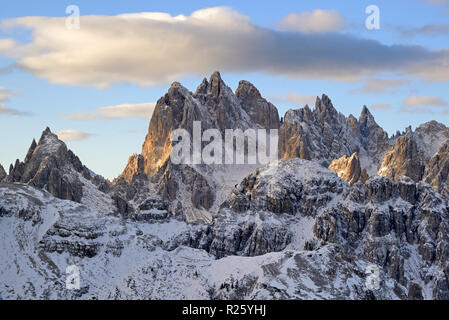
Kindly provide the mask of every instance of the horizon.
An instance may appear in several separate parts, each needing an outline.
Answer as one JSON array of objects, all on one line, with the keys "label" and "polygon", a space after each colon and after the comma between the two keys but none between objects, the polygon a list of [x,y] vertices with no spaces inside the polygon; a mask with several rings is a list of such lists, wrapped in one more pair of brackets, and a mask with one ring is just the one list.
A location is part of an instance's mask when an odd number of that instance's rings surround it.
[{"label": "horizon", "polygon": [[[263,3],[255,8],[251,4],[234,1],[221,1],[213,6],[206,1],[151,3],[143,1],[130,1],[125,4],[81,1],[74,3],[80,11],[80,29],[69,30],[66,23],[74,12],[67,9],[69,5],[47,0],[34,5],[21,1],[5,4],[0,15],[0,122],[3,138],[0,142],[0,163],[6,169],[18,159],[23,159],[33,138],[39,138],[43,128],[50,127],[81,160],[86,167],[111,180],[120,175],[131,155],[140,153],[155,102],[165,94],[171,82],[178,81],[191,91],[215,70],[219,70],[225,83],[235,91],[240,80],[246,80],[254,84],[263,97],[275,105],[281,118],[289,110],[314,105],[314,99],[324,93],[330,97],[336,110],[347,116],[352,113],[357,119],[365,104],[380,125],[390,136],[411,126],[414,130],[421,124],[434,120],[449,125],[449,95],[447,84],[449,80],[448,52],[449,29],[448,25],[449,1],[414,0],[410,2],[401,0],[394,3],[386,1],[350,1],[343,3],[324,1],[313,3],[290,1],[273,4]],[[372,4],[378,5],[380,14],[380,30],[368,30],[365,25],[368,16],[365,9]],[[157,36],[164,32],[168,49],[165,53]],[[239,50],[226,50],[229,44],[235,45]]]}]

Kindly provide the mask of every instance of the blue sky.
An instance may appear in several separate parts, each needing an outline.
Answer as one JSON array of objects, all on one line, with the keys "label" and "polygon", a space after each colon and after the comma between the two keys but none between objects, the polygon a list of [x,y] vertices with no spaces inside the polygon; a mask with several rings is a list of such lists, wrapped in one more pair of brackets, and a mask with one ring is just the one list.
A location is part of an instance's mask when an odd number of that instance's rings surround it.
[{"label": "blue sky", "polygon": [[[226,83],[234,90],[242,78],[256,85],[264,96],[278,107],[281,116],[290,108],[301,107],[315,95],[328,94],[340,112],[358,116],[363,105],[369,106],[378,123],[390,133],[434,119],[449,125],[449,85],[449,0],[377,1],[263,1],[200,1],[46,1],[32,2],[19,0],[2,3],[0,16],[0,163],[7,169],[16,158],[23,159],[33,138],[38,138],[47,125],[55,132],[69,131],[67,144],[91,170],[113,179],[122,171],[130,154],[139,153],[148,128],[148,119],[143,108],[149,106],[164,94],[172,81],[179,80],[191,91],[214,70],[220,70]],[[125,23],[114,16],[127,13],[133,14],[142,12],[163,12],[172,15],[150,28],[147,22],[134,16]],[[65,23],[67,5],[77,5],[81,13],[81,30],[66,31]],[[367,30],[365,8],[373,3],[380,8],[380,30]],[[200,25],[189,17],[197,10],[225,6],[231,9],[213,11],[213,17],[203,14],[199,17]],[[333,56],[333,48],[313,59],[314,46],[323,49],[323,41],[328,41],[338,48]],[[177,30],[171,18],[179,15],[187,17]],[[24,20],[20,17],[41,17],[36,20]],[[154,51],[166,49],[168,53],[159,55]],[[77,47],[71,47],[69,40],[81,44]],[[392,49],[391,45],[403,45],[398,49]],[[48,17],[61,17],[56,22]],[[373,49],[366,40],[373,40]],[[253,38],[256,49],[250,47]],[[119,112],[112,116],[107,112]]]}]

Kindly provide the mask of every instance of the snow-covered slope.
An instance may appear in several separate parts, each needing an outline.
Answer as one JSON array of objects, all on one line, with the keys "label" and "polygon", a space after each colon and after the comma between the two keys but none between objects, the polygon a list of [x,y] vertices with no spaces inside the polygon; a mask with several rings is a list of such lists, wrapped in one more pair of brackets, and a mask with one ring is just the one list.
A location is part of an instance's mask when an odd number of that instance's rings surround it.
[{"label": "snow-covered slope", "polygon": [[[350,186],[334,173],[313,162],[288,158],[256,170],[235,187],[211,224],[190,224],[169,215],[162,199],[149,201],[127,219],[101,213],[78,203],[58,199],[48,193],[23,184],[0,184],[0,296],[4,299],[248,299],[401,299],[408,298],[449,299],[449,289],[446,273],[449,255],[448,201],[425,184],[403,179],[396,183],[380,177]],[[66,268],[74,264],[80,269],[81,290],[66,290]],[[366,286],[366,271],[373,266],[379,268],[380,288],[373,289]]]}]

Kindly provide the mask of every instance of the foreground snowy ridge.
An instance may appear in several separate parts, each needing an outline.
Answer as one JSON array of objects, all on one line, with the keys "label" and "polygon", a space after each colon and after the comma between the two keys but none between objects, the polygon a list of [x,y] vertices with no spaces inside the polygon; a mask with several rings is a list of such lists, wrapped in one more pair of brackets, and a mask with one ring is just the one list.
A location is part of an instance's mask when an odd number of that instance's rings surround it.
[{"label": "foreground snowy ridge", "polygon": [[[126,219],[96,211],[81,204],[57,199],[48,193],[23,184],[0,184],[0,227],[2,231],[0,246],[0,290],[2,299],[278,299],[401,299],[406,298],[447,299],[449,292],[447,280],[449,250],[448,245],[448,201],[423,183],[417,184],[406,178],[398,183],[379,177],[350,186],[330,171],[310,161],[290,158],[259,169],[248,176],[231,193],[213,224],[190,224],[165,214],[159,209],[142,210],[151,218],[141,221]],[[81,290],[70,291],[65,288],[66,268],[69,264],[79,266],[81,273]],[[367,265],[378,265],[381,271],[380,290],[370,290],[365,286]]]}]

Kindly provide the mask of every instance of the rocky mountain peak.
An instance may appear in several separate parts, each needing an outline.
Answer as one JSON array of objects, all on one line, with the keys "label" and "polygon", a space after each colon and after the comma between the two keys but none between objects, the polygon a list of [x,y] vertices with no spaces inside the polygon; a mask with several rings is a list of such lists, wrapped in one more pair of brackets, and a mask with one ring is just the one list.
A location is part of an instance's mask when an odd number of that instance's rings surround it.
[{"label": "rocky mountain peak", "polygon": [[252,83],[243,80],[239,82],[239,85],[235,93],[236,96],[239,100],[243,109],[244,109],[251,119],[256,124],[261,127],[265,129],[278,129],[280,124],[278,110],[274,105],[263,98],[260,92]]},{"label": "rocky mountain peak", "polygon": [[32,143],[29,149],[25,158],[25,162],[29,161],[31,158],[37,146],[36,140],[34,138],[32,142]]},{"label": "rocky mountain peak", "polygon": [[90,171],[84,166],[76,155],[72,151],[68,149],[64,142],[58,139],[57,135],[51,132],[50,128],[47,127],[43,132],[37,144],[34,138],[23,162],[17,160],[14,166],[11,166],[7,182],[19,182],[28,184],[40,188],[45,189],[58,198],[80,202],[82,197],[82,184],[80,181],[80,176],[87,180],[91,179]]},{"label": "rocky mountain peak", "polygon": [[336,109],[334,107],[330,98],[325,94],[323,94],[321,98],[317,97],[315,105],[315,110],[317,110],[319,114],[324,114],[330,116],[337,113]]},{"label": "rocky mountain peak", "polygon": [[207,78],[204,78],[202,82],[198,87],[195,93],[196,96],[204,94],[206,94],[209,86],[209,82],[208,82]]},{"label": "rocky mountain peak", "polygon": [[2,165],[0,163],[0,182],[1,182],[5,179],[7,175]]},{"label": "rocky mountain peak", "polygon": [[449,138],[449,128],[443,124],[436,121],[430,121],[419,126],[413,133],[413,135],[418,143],[418,147],[425,153],[427,158],[429,159],[437,153],[439,149]]},{"label": "rocky mountain peak", "polygon": [[235,93],[237,97],[249,97],[252,99],[259,99],[262,97],[259,90],[250,82],[245,80],[241,80],[243,81],[240,81]]},{"label": "rocky mountain peak", "polygon": [[202,82],[198,87],[194,96],[198,98],[209,95],[211,97],[217,98],[224,94],[222,90],[228,91],[230,90],[221,78],[221,74],[217,71],[210,76],[209,81],[205,77]]},{"label": "rocky mountain peak", "polygon": [[364,106],[358,121],[360,136],[362,144],[368,152],[369,156],[373,157],[380,161],[381,158],[385,153],[389,145],[388,135],[376,122],[374,117],[366,106]]},{"label": "rocky mountain peak", "polygon": [[285,158],[298,157],[305,159],[315,159],[327,167],[334,159],[339,158],[344,155],[350,155],[360,150],[360,142],[349,125],[345,116],[337,111],[333,106],[331,101],[327,95],[323,94],[321,100],[318,96],[315,107],[312,113],[308,107],[295,110],[290,110],[286,113],[284,121],[280,130],[280,155]]},{"label": "rocky mountain peak", "polygon": [[367,123],[371,121],[374,121],[374,117],[369,110],[365,104],[362,109],[361,116],[360,114],[359,121],[361,123]]},{"label": "rocky mountain peak", "polygon": [[222,88],[225,86],[226,86],[224,82],[221,77],[221,74],[217,71],[211,75],[209,83],[210,83],[210,91],[214,97],[215,96],[218,97],[221,93]]},{"label": "rocky mountain peak", "polygon": [[407,176],[417,183],[423,177],[425,165],[425,155],[418,147],[416,140],[410,135],[405,135],[398,138],[394,144],[389,148],[377,173],[379,176],[383,176],[395,181],[399,181],[402,176]]}]

